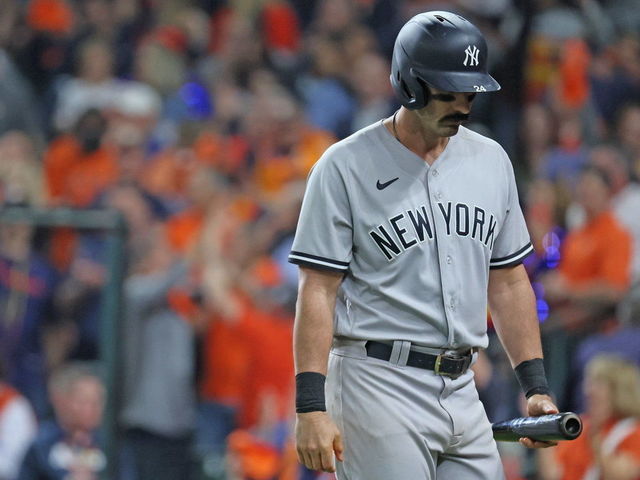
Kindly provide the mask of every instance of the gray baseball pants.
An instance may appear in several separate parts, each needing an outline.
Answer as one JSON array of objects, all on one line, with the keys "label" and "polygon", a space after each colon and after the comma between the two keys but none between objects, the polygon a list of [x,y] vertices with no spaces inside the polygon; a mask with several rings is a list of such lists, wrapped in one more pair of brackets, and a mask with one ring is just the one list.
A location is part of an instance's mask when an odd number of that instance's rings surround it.
[{"label": "gray baseball pants", "polygon": [[437,375],[432,371],[405,366],[411,343],[400,341],[395,342],[390,361],[367,357],[363,341],[342,340],[334,342],[330,357],[326,388],[327,410],[342,433],[344,445],[344,462],[337,462],[337,476],[339,480],[442,480],[446,479],[467,480],[499,480],[505,477],[491,427],[477,393],[471,369],[457,379]]}]

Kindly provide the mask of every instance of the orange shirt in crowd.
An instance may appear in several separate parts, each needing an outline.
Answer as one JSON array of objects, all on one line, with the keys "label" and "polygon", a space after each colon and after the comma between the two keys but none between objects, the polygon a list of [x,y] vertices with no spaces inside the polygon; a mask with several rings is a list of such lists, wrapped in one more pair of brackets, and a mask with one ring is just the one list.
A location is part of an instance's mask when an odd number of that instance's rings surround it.
[{"label": "orange shirt in crowd", "polygon": [[[293,359],[291,353],[293,319],[259,310],[247,297],[238,297],[242,311],[234,318],[227,319],[216,316],[212,317],[204,336],[202,379],[200,383],[200,394],[203,400],[216,402],[238,407],[240,426],[247,427],[254,426],[259,419],[263,396],[270,395],[275,399],[276,416],[282,420],[289,412],[292,397]],[[192,321],[201,309],[187,293],[174,288],[169,294],[168,298],[170,306],[187,321]]]},{"label": "orange shirt in crowd", "polygon": [[200,134],[194,142],[193,147],[194,154],[200,163],[206,165],[213,167],[222,174],[231,175],[241,175],[243,171],[248,169],[247,160],[250,149],[249,144],[243,136],[239,135],[223,136],[211,131],[205,131]]},{"label": "orange shirt in crowd", "polygon": [[240,478],[249,478],[253,480],[298,480],[300,465],[297,459],[295,444],[291,441],[286,443],[283,451],[279,451],[272,445],[246,430],[236,430],[228,436],[228,458],[232,471]]},{"label": "orange shirt in crowd", "polygon": [[171,217],[166,223],[166,232],[169,244],[175,252],[186,253],[195,242],[199,240],[199,235],[204,222],[204,212],[198,208],[194,207],[183,211]]},{"label": "orange shirt in crowd", "polygon": [[119,174],[119,168],[116,156],[108,149],[102,148],[88,154],[83,152],[79,143],[71,135],[64,135],[53,141],[44,158],[44,166],[45,176],[50,202],[55,205],[63,205],[81,208],[90,206],[100,193],[117,181]]},{"label": "orange shirt in crowd", "polygon": [[582,227],[568,234],[564,243],[559,270],[572,288],[581,288],[594,281],[602,281],[621,290],[627,288],[630,282],[630,269],[632,250],[632,239],[629,233],[620,225],[611,212],[606,212]]},{"label": "orange shirt in crowd", "polygon": [[74,15],[72,7],[65,0],[31,0],[28,4],[26,14],[26,20],[28,25],[36,31],[42,31],[57,34],[69,34],[74,27]]},{"label": "orange shirt in crowd", "polygon": [[[100,149],[86,155],[77,140],[70,135],[62,135],[52,142],[44,157],[44,169],[49,205],[54,206],[69,206],[79,208],[89,207],[102,192],[117,181],[119,174],[119,167],[115,155],[109,149]],[[53,264],[60,270],[65,270],[69,265],[73,257],[77,237],[76,232],[70,229],[59,228],[55,230],[50,242],[50,257]]]},{"label": "orange shirt in crowd", "polygon": [[171,148],[163,151],[154,156],[145,166],[142,170],[142,177],[138,180],[145,190],[152,194],[162,198],[170,198],[183,195],[186,191],[191,174],[196,170],[197,164],[197,160],[190,149],[186,149]]},{"label": "orange shirt in crowd", "polygon": [[240,425],[247,426],[255,425],[259,420],[264,395],[273,395],[275,402],[275,415],[280,419],[284,419],[292,408],[294,370],[292,349],[293,319],[260,311],[254,308],[252,313],[253,321],[248,331],[246,340],[249,345],[251,371],[244,387]]},{"label": "orange shirt in crowd", "polygon": [[265,394],[275,395],[278,418],[284,417],[291,403],[293,370],[293,362],[291,351],[293,322],[262,311],[247,302],[238,318],[230,320],[215,319],[208,330],[204,342],[203,376],[200,391],[203,398],[214,401],[239,406],[239,425],[246,427],[254,425],[259,419],[262,397]]},{"label": "orange shirt in crowd", "polygon": [[[591,468],[594,457],[594,453],[591,446],[590,424],[586,420],[583,424],[583,432],[576,440],[565,442],[559,442],[558,446],[554,448],[555,457],[561,468],[562,473],[561,480],[582,480],[587,471]],[[640,422],[637,422],[635,429],[620,442],[615,449],[613,453],[624,453],[633,457],[636,461],[640,462]],[[608,434],[616,424],[616,421],[609,421],[603,430],[602,439],[606,438]]]},{"label": "orange shirt in crowd", "polygon": [[267,48],[275,50],[294,52],[298,50],[301,42],[301,33],[297,15],[295,11],[291,6],[284,2],[270,2],[265,5],[262,13],[263,39]]},{"label": "orange shirt in crowd", "polygon": [[252,375],[251,364],[250,345],[247,341],[248,333],[251,329],[253,320],[250,311],[246,311],[235,319],[226,319],[216,318],[212,319],[211,324],[205,335],[204,342],[202,379],[199,387],[202,399],[240,407],[244,396],[248,378]]},{"label": "orange shirt in crowd", "polygon": [[256,164],[254,175],[254,181],[259,190],[268,194],[279,192],[289,181],[305,179],[314,164],[327,148],[335,142],[335,138],[330,134],[322,130],[307,128],[302,134],[291,154],[282,156],[270,155],[259,157]]}]

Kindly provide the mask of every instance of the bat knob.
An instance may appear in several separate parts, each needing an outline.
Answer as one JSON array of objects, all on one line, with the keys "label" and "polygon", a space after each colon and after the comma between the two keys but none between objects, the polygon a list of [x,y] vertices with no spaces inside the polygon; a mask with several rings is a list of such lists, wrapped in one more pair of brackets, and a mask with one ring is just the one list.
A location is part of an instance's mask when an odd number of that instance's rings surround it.
[{"label": "bat knob", "polygon": [[574,439],[578,437],[581,433],[583,428],[582,423],[580,419],[576,414],[571,413],[566,415],[562,417],[562,429],[564,432],[567,439]]}]

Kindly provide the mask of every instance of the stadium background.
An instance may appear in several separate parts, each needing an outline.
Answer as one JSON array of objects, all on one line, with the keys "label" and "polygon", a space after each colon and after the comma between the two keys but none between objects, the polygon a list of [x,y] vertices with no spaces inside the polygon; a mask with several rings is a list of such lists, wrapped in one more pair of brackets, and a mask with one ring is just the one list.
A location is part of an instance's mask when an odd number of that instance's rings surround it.
[{"label": "stadium background", "polygon": [[[512,158],[536,253],[526,264],[536,291],[550,382],[562,410],[586,411],[582,380],[585,365],[600,352],[612,352],[640,365],[639,257],[619,253],[640,244],[640,25],[640,10],[634,0],[464,0],[448,1],[338,0],[7,0],[0,9],[0,202],[4,210],[31,208],[36,227],[5,219],[0,224],[0,350],[5,382],[22,392],[40,424],[53,414],[45,382],[62,365],[90,362],[100,371],[117,372],[107,383],[112,394],[105,418],[114,434],[111,478],[162,478],[162,472],[135,477],[136,466],[147,472],[176,455],[194,478],[315,479],[315,475],[298,469],[291,443],[293,367],[290,349],[297,270],[286,262],[308,170],[327,146],[397,109],[387,77],[395,33],[412,14],[431,9],[456,10],[477,24],[488,38],[492,74],[502,85],[502,92],[477,97],[469,127],[499,141]],[[522,400],[496,338],[476,366],[477,384],[491,420],[521,415]],[[584,165],[598,165],[624,235],[597,227],[584,234],[586,203],[603,189],[581,180]],[[113,237],[118,241],[119,227],[110,233],[78,218],[95,218],[96,209],[121,212],[126,224],[122,261],[124,281],[113,285]],[[509,478],[546,478],[537,455],[513,445],[503,445],[503,457]],[[563,266],[566,239],[577,232],[596,249]],[[105,343],[104,307],[114,293],[121,298],[111,341]],[[590,261],[608,263],[604,270],[574,271]],[[69,227],[52,226],[57,218],[69,219]]]}]

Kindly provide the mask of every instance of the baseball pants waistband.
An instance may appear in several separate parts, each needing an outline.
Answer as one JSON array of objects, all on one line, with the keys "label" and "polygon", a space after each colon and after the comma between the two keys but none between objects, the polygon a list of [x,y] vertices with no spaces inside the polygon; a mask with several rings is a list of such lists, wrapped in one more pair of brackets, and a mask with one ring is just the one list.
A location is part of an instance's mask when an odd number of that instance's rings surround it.
[{"label": "baseball pants waistband", "polygon": [[[332,351],[338,354],[354,358],[364,359],[371,357],[387,361],[398,366],[409,366],[434,370],[438,362],[438,373],[449,376],[448,371],[457,377],[466,371],[473,362],[473,355],[480,349],[476,348],[459,351],[428,347],[413,344],[410,342],[401,340],[385,342],[352,339],[344,337],[334,337]],[[445,360],[444,373],[440,367]],[[453,364],[448,361],[453,358]]]}]

